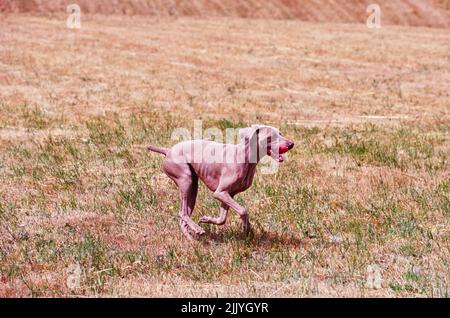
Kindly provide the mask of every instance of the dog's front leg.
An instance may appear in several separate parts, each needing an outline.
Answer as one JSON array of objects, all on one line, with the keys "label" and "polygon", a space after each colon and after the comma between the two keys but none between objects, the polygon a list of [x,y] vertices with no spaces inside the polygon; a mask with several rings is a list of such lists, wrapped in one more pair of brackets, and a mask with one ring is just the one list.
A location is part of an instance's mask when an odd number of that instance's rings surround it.
[{"label": "dog's front leg", "polygon": [[246,208],[242,207],[239,203],[236,202],[228,192],[224,191],[216,191],[214,195],[214,197],[234,210],[240,215],[242,221],[244,234],[248,235],[250,233],[251,229],[251,225],[249,220],[249,216]]},{"label": "dog's front leg", "polygon": [[220,212],[220,216],[217,218],[206,216],[201,217],[200,222],[203,223],[218,225],[224,225],[226,221],[228,213],[229,207],[229,206],[224,203],[221,203]]}]

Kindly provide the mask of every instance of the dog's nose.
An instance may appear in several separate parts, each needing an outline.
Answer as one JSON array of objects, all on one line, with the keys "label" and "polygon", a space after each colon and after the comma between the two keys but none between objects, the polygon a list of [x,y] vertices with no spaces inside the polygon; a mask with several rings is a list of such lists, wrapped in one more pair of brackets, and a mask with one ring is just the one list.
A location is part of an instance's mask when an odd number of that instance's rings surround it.
[{"label": "dog's nose", "polygon": [[292,142],[290,144],[289,142],[288,148],[289,150],[293,149],[293,148],[295,144]]}]

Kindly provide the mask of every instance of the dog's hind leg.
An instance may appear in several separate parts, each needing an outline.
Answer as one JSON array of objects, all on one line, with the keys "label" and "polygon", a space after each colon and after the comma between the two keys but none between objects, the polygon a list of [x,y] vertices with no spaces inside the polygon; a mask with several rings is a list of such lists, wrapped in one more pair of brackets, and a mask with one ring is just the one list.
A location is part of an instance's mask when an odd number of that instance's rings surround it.
[{"label": "dog's hind leg", "polygon": [[[198,192],[198,179],[197,175],[193,174],[192,179],[192,187],[190,192],[188,196],[187,209],[187,214],[190,218],[191,217],[194,209]],[[190,228],[187,222],[182,219],[184,218],[180,218],[180,225],[183,233],[189,240],[193,240],[193,238],[191,234],[190,233]]]},{"label": "dog's hind leg", "polygon": [[192,176],[192,185],[188,198],[188,216],[191,217],[193,213],[193,211],[195,207],[198,191],[198,177],[195,172],[191,170]]},{"label": "dog's hind leg", "polygon": [[190,232],[190,229],[187,223],[180,218],[180,225],[182,232],[185,236],[187,238],[192,241],[194,239]]},{"label": "dog's hind leg", "polygon": [[190,214],[192,214],[194,202],[192,200],[193,194],[195,191],[192,183],[190,185],[182,189],[180,187],[181,206],[180,213],[180,217],[182,221],[186,223],[188,227],[192,229],[196,234],[201,235],[205,233],[204,229],[198,225],[191,219]]},{"label": "dog's hind leg", "polygon": [[177,185],[180,191],[181,206],[180,207],[180,224],[183,234],[189,239],[193,239],[188,230],[192,229],[196,234],[201,235],[205,233],[205,231],[191,219],[191,216],[195,205],[198,188],[198,178],[188,163],[175,163],[170,160],[166,160],[163,166],[163,168],[166,173]]}]

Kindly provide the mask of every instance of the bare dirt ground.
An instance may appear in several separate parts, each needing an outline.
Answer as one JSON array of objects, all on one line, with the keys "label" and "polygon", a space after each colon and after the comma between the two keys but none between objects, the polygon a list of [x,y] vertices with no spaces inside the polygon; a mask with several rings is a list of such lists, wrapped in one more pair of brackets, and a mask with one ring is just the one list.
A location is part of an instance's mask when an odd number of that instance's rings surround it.
[{"label": "bare dirt ground", "polygon": [[[8,14],[0,18],[0,296],[275,296],[427,296],[448,297],[449,277],[449,131],[450,35],[447,29],[392,26],[370,31],[364,25],[228,18],[127,17],[94,15],[84,17],[80,31],[65,28],[65,16],[42,17]],[[192,128],[194,119],[203,119],[205,127],[230,128],[265,122],[277,126],[298,144],[288,160],[274,176],[257,175],[254,186],[238,199],[249,208],[256,234],[248,240],[241,236],[238,216],[232,215],[224,228],[206,227],[207,235],[195,243],[185,242],[177,224],[178,195],[175,187],[159,173],[160,158],[141,149],[145,143],[171,145],[170,135],[175,127]],[[202,187],[195,216],[218,214],[218,205]],[[367,286],[369,264],[380,267],[382,278],[380,287]],[[71,289],[67,282],[73,264],[81,267],[80,284]]]}]

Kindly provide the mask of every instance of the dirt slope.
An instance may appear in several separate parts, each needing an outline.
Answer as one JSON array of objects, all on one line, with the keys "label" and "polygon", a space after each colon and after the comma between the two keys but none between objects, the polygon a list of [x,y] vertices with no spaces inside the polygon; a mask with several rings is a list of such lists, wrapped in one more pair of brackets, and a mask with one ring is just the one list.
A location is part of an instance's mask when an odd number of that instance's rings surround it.
[{"label": "dirt slope", "polygon": [[[260,18],[280,18],[299,19],[307,21],[330,22],[363,22],[367,19],[366,7],[374,0],[221,0],[87,0],[0,0],[0,12],[23,12],[45,14],[64,12],[67,5],[74,2],[79,4],[85,13],[168,16],[168,15],[183,16],[222,16]],[[450,27],[450,0],[379,0],[375,2],[382,7],[382,23],[387,24],[393,24],[419,26]]]}]

